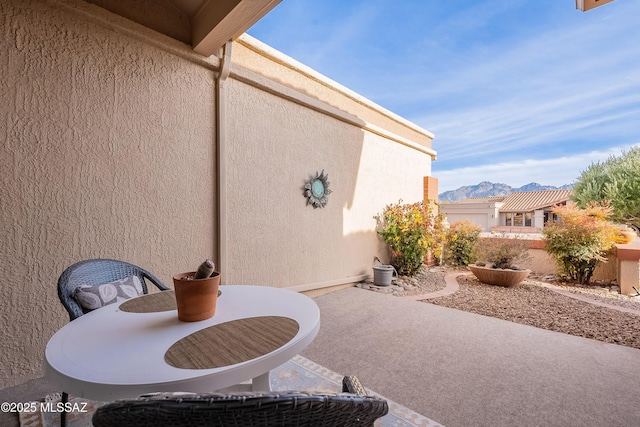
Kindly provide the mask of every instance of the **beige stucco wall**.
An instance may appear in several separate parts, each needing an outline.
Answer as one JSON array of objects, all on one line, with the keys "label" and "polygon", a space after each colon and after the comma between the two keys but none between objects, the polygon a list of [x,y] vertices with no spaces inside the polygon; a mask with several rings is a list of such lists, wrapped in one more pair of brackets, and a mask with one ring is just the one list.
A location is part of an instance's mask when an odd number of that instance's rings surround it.
[{"label": "beige stucco wall", "polygon": [[215,255],[214,178],[214,73],[210,70],[99,25],[89,28],[84,17],[45,1],[13,1],[0,4],[0,94],[0,167],[2,171],[0,236],[0,281],[4,298],[0,299],[1,387],[42,375],[41,361],[47,339],[69,319],[57,297],[56,282],[63,269],[81,259],[100,257],[123,259],[145,267],[169,284],[172,273],[189,268],[202,257]]},{"label": "beige stucco wall", "polygon": [[[560,271],[557,261],[544,248],[544,240],[541,234],[526,234],[515,234],[513,238],[525,239],[529,244],[529,259],[525,261],[521,261],[517,263],[518,266],[528,269],[537,274],[557,275]],[[593,274],[592,281],[601,281],[612,282],[616,280],[617,271],[616,267],[617,259],[615,251],[612,251],[606,255],[607,261],[599,262]]]},{"label": "beige stucco wall", "polygon": [[[518,264],[522,267],[529,269],[538,274],[548,274],[553,275],[558,274],[559,270],[556,260],[543,249],[539,248],[529,250],[530,260]],[[594,281],[601,281],[612,282],[616,280],[617,271],[616,266],[617,259],[614,253],[610,253],[607,257],[607,261],[598,264],[591,280]]]},{"label": "beige stucco wall", "polygon": [[[49,337],[69,320],[56,294],[56,279],[65,268],[80,259],[110,256],[146,267],[170,286],[172,274],[190,269],[205,256],[218,257],[217,178],[215,134],[216,101],[214,91],[219,59],[195,56],[188,46],[80,0],[14,0],[0,2],[0,126],[1,210],[0,281],[4,297],[0,302],[0,367],[0,387],[11,386],[42,375],[42,356]],[[264,63],[264,46],[241,53],[250,39],[234,43],[232,72],[226,84],[226,222],[224,282],[264,284],[304,290],[339,285],[369,274],[374,255],[384,256],[373,218],[388,203],[421,201],[423,176],[430,174],[432,155],[429,133],[318,76],[313,77],[268,55],[269,74],[250,69],[249,62]],[[302,196],[303,182],[325,168],[333,191],[326,209],[312,209]],[[289,70],[277,80],[279,66]]]},{"label": "beige stucco wall", "polygon": [[[240,82],[230,81],[229,97],[233,99],[248,99],[249,103],[229,103],[229,141],[243,141],[243,144],[230,144],[229,153],[229,240],[228,244],[229,266],[226,279],[231,283],[247,283],[286,287],[346,279],[370,273],[374,254],[386,259],[386,253],[374,231],[375,223],[373,216],[387,204],[398,200],[419,201],[423,193],[421,177],[430,173],[429,156],[318,112],[273,96]],[[315,209],[307,205],[302,193],[305,181],[323,170],[329,174],[330,187],[333,191],[325,208]]]}]

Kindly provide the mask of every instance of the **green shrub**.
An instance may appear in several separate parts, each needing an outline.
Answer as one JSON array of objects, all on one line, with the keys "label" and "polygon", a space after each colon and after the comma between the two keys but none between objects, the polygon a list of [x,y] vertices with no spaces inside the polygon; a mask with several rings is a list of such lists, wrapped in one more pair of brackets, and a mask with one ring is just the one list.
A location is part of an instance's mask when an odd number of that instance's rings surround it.
[{"label": "green shrub", "polygon": [[434,256],[439,257],[441,253],[441,243],[444,239],[442,223],[443,216],[437,212],[437,204],[433,202],[419,202],[411,204],[402,204],[400,200],[397,204],[387,205],[381,214],[376,215],[377,226],[376,230],[391,250],[391,263],[401,275],[415,275],[423,265],[427,253],[431,249]]},{"label": "green shrub", "polygon": [[446,233],[445,252],[445,260],[450,264],[457,266],[465,266],[473,263],[476,259],[474,249],[480,233],[481,229],[478,225],[467,220],[461,220],[455,222]]},{"label": "green shrub", "polygon": [[548,226],[543,229],[546,251],[556,259],[561,270],[565,274],[571,279],[583,284],[588,284],[598,263],[607,260],[606,254],[614,245],[618,237],[618,230],[608,219],[612,211],[611,207],[594,204],[589,204],[584,210],[574,205],[555,207],[552,211],[560,217],[560,222]]},{"label": "green shrub", "polygon": [[618,156],[612,156],[607,160],[603,162],[592,163],[587,169],[583,171],[574,186],[572,199],[583,209],[592,202],[605,203],[612,206],[611,220],[627,224],[640,231],[640,147],[636,146]]}]

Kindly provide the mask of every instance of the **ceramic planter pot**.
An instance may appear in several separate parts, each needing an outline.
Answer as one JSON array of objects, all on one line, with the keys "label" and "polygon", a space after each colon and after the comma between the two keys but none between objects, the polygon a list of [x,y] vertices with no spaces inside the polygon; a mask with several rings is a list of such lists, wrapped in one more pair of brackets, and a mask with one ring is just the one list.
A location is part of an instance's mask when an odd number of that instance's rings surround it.
[{"label": "ceramic planter pot", "polygon": [[480,282],[488,284],[508,287],[512,287],[523,281],[532,272],[529,270],[493,269],[495,268],[477,266],[472,264],[468,266],[471,271]]},{"label": "ceramic planter pot", "polygon": [[211,318],[215,313],[219,287],[220,283],[220,276],[219,272],[214,272],[211,278],[199,279],[191,279],[195,276],[195,272],[176,274],[173,278],[179,321],[190,322],[205,320]]}]

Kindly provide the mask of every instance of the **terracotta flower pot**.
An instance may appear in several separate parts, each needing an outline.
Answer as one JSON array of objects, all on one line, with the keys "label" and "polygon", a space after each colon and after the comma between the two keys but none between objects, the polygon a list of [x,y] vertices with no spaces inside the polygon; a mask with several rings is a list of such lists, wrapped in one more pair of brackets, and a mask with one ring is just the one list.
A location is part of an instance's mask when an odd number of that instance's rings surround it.
[{"label": "terracotta flower pot", "polygon": [[508,287],[512,287],[523,281],[531,272],[531,270],[496,269],[487,267],[483,267],[471,264],[468,267],[480,282],[488,284]]},{"label": "terracotta flower pot", "polygon": [[211,318],[215,313],[219,287],[220,283],[220,274],[215,271],[211,277],[203,279],[193,279],[195,272],[176,274],[173,278],[179,321],[190,322],[205,320]]}]

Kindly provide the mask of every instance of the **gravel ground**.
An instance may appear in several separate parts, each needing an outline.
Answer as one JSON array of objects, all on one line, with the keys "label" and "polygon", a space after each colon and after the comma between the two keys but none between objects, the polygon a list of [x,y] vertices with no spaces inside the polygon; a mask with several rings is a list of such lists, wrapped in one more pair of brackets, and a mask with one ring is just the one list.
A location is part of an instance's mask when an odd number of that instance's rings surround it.
[{"label": "gravel ground", "polygon": [[[563,282],[553,276],[533,276],[515,287],[507,288],[480,283],[472,274],[457,277],[460,289],[453,295],[423,300],[424,302],[489,316],[554,331],[640,349],[640,297],[631,297],[620,295],[615,284],[597,283],[588,287],[582,287]],[[372,289],[398,296],[419,295],[437,291],[445,287],[444,276],[448,273],[457,272],[468,273],[468,270],[435,267],[430,269],[425,268],[413,278],[401,277],[395,282],[396,286]],[[638,310],[637,315],[610,308],[598,306],[562,295],[545,286],[546,283],[556,289],[584,295],[601,302]],[[358,286],[366,288],[371,284],[363,283]]]}]

